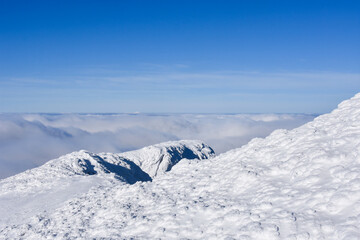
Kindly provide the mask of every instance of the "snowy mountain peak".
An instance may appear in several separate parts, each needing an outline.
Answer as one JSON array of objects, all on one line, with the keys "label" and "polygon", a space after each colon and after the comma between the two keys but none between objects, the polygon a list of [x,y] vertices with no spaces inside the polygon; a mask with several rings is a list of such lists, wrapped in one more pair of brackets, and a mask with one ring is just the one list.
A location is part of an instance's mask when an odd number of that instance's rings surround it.
[{"label": "snowy mountain peak", "polygon": [[190,159],[206,159],[214,156],[216,154],[212,148],[201,141],[195,140],[182,140],[180,141],[171,141],[167,142],[146,147],[139,150],[118,154],[121,156],[129,159],[141,167],[141,169],[150,175],[150,177],[154,177],[162,174],[168,171],[183,158]]}]

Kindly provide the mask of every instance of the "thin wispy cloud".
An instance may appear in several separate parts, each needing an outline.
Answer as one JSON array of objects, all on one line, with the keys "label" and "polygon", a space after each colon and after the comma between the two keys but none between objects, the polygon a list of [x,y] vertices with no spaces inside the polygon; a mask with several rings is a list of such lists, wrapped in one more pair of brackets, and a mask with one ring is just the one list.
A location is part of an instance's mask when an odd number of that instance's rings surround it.
[{"label": "thin wispy cloud", "polygon": [[[150,70],[144,69],[127,71],[121,70],[110,73],[111,67],[108,74],[104,74],[105,65],[98,73],[94,67],[93,72],[86,74],[67,75],[34,77],[2,79],[0,83],[0,111],[5,112],[14,111],[9,105],[23,100],[23,105],[17,104],[16,112],[28,112],[24,106],[29,103],[37,108],[31,108],[33,112],[131,112],[135,111],[148,112],[204,112],[208,113],[267,112],[291,112],[324,113],[334,108],[338,102],[351,96],[360,88],[360,73],[332,72],[272,72],[250,71],[195,71],[188,66],[181,68],[172,65],[168,68],[157,66]],[[62,107],[48,107],[42,96],[49,96],[53,102],[59,102]],[[260,99],[264,100],[265,104],[259,104]]]},{"label": "thin wispy cloud", "polygon": [[[153,84],[163,84],[162,88],[202,88],[206,89],[213,88],[229,88],[233,87],[240,88],[251,88],[259,90],[273,88],[279,89],[290,88],[306,88],[310,86],[315,87],[335,88],[342,87],[338,84],[341,80],[345,89],[346,84],[350,84],[350,86],[358,86],[360,81],[360,73],[319,72],[277,72],[273,73],[233,71],[221,71],[192,73],[182,72],[150,71],[152,72],[141,71],[137,73],[124,71],[121,73],[117,73],[110,76],[103,76],[101,70],[97,75],[95,71],[90,75],[60,76],[64,81],[58,81],[59,77],[39,78],[15,78],[3,79],[0,84],[6,84],[27,85],[31,84],[36,85],[38,84],[44,87],[63,86],[70,88],[74,88],[85,87],[89,88],[101,86],[104,87],[116,86],[124,83],[126,87],[130,88],[138,84],[151,84],[151,88],[155,88]],[[323,81],[327,83],[324,87]],[[67,84],[71,81],[71,86]]]}]

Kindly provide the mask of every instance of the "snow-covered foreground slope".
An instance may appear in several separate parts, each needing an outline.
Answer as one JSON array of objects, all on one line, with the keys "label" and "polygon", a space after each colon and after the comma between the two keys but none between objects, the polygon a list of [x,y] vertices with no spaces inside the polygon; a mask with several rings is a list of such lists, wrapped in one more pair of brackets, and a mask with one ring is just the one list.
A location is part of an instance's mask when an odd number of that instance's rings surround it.
[{"label": "snow-covered foreground slope", "polygon": [[[157,239],[351,239],[360,239],[360,93],[353,98],[340,104],[332,113],[318,117],[312,122],[291,131],[277,130],[265,139],[255,139],[243,147],[204,161],[184,160],[180,161],[166,174],[149,173],[157,176],[152,181],[138,181],[133,184],[126,184],[119,178],[112,177],[110,181],[105,181],[101,174],[89,175],[81,179],[89,179],[95,177],[101,179],[80,194],[59,203],[55,206],[46,206],[31,213],[31,217],[17,221],[12,209],[2,210],[0,220],[9,215],[7,222],[0,225],[0,236],[4,238],[24,238],[41,239],[46,238],[71,239],[75,238],[90,239]],[[10,188],[6,196],[1,198],[1,203],[13,201],[22,201],[25,211],[31,212],[33,202],[26,201],[26,190],[22,197]],[[52,188],[38,193],[51,201],[57,189]],[[133,160],[135,164],[146,166],[146,153],[129,155],[141,157],[141,161]],[[71,178],[72,183],[62,188],[64,192],[72,190],[72,185],[77,183],[77,175]],[[15,181],[9,178],[0,182],[1,183]],[[167,166],[158,169],[169,169]],[[38,183],[41,190],[42,183]]]},{"label": "snow-covered foreground slope", "polygon": [[72,198],[88,191],[94,187],[102,187],[113,184],[118,185],[134,184],[138,181],[151,181],[155,175],[160,175],[168,171],[183,158],[192,159],[205,159],[213,156],[214,152],[210,147],[200,141],[188,140],[181,141],[172,141],[147,147],[139,150],[119,154],[111,153],[105,153],[95,154],[83,150],[65,155],[57,159],[52,160],[41,166],[24,172],[0,181],[0,229],[6,225],[22,222],[32,216],[45,210],[50,211],[54,209],[64,202]]}]

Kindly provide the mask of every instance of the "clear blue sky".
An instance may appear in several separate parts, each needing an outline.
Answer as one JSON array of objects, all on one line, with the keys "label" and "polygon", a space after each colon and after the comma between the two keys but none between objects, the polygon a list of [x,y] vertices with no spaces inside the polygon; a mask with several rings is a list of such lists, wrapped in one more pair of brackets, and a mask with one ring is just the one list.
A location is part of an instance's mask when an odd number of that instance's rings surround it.
[{"label": "clear blue sky", "polygon": [[0,0],[0,112],[198,112],[221,113],[256,112],[295,112],[318,113],[330,111],[340,101],[350,97],[360,90],[360,1],[255,1],[185,1],[135,1],[34,1]]}]

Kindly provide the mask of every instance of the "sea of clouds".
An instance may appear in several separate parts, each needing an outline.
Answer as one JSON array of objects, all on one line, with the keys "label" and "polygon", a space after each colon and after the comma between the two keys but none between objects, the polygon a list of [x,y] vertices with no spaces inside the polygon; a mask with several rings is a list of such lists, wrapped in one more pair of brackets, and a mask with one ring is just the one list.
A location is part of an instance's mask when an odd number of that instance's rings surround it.
[{"label": "sea of clouds", "polygon": [[134,150],[149,145],[171,140],[190,139],[197,139],[202,140],[212,146],[217,154],[242,146],[255,137],[265,137],[274,130],[280,128],[291,129],[312,120],[316,116],[307,114],[231,114],[227,115],[203,114],[0,114],[0,178],[4,178],[40,165],[49,160],[73,151],[84,149],[94,152],[120,152]]}]

